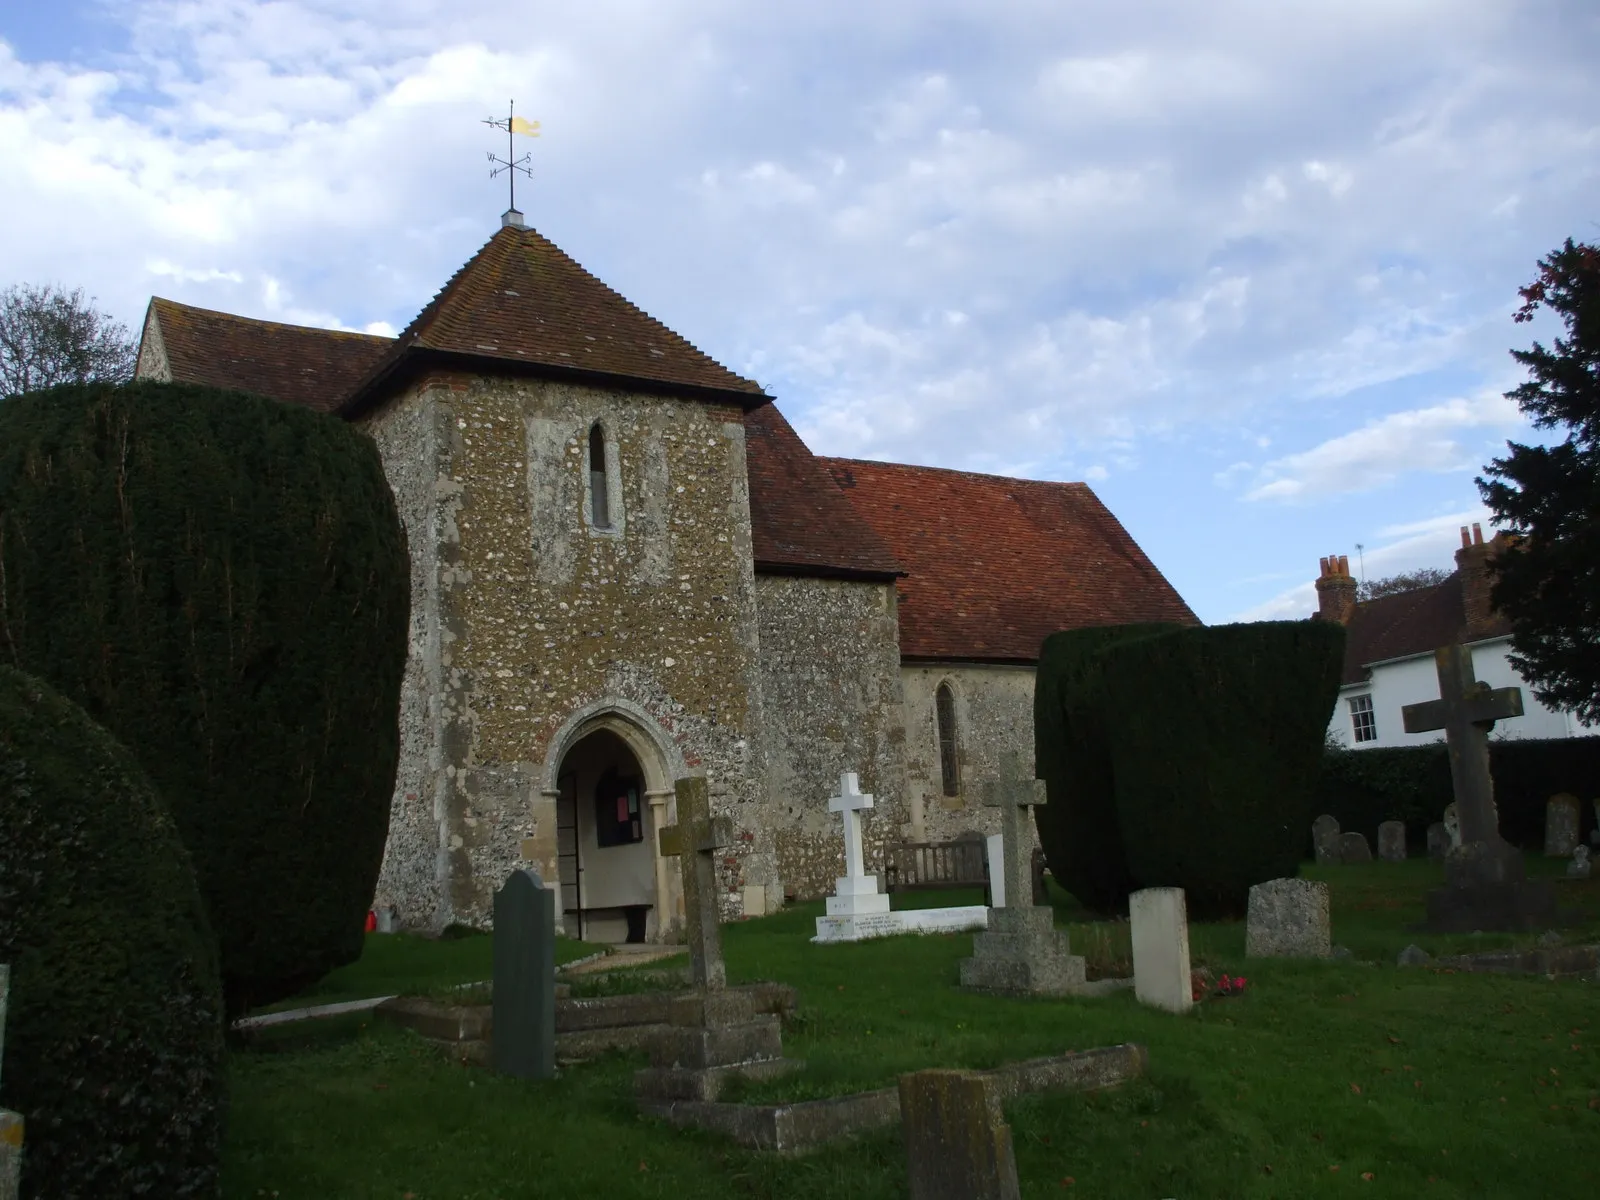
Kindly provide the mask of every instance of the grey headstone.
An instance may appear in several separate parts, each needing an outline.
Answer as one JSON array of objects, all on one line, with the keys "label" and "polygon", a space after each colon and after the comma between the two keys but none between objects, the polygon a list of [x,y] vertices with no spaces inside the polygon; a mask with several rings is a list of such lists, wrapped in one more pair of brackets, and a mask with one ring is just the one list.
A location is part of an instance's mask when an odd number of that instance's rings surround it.
[{"label": "grey headstone", "polygon": [[1324,813],[1314,821],[1312,828],[1316,863],[1327,865],[1335,865],[1342,861],[1339,848],[1340,827],[1337,819],[1330,815]]},{"label": "grey headstone", "polygon": [[1569,793],[1560,793],[1547,800],[1544,854],[1548,857],[1570,857],[1579,842],[1580,803],[1577,797]]},{"label": "grey headstone", "polygon": [[899,1093],[903,1136],[907,1154],[911,1200],[1021,1200],[1010,1127],[1005,1123],[994,1081],[977,1072],[934,1069],[900,1076]]},{"label": "grey headstone", "polygon": [[492,1065],[496,1071],[522,1078],[550,1079],[555,1076],[555,892],[545,888],[537,873],[517,868],[494,896]]},{"label": "grey headstone", "polygon": [[713,818],[710,809],[709,786],[705,776],[693,776],[675,780],[677,823],[659,831],[660,855],[678,857],[685,907],[685,932],[690,952],[692,981],[699,988],[718,989],[725,986],[726,974],[721,947],[715,871],[712,855],[732,842],[732,824],[725,818]]},{"label": "grey headstone", "polygon": [[1427,851],[1429,859],[1437,861],[1443,860],[1451,845],[1451,840],[1447,829],[1443,822],[1434,822],[1427,829]]},{"label": "grey headstone", "polygon": [[1250,887],[1247,910],[1246,957],[1329,957],[1331,950],[1329,907],[1329,889],[1326,883],[1284,878],[1270,881]]},{"label": "grey headstone", "polygon": [[1592,867],[1589,847],[1580,845],[1574,848],[1572,860],[1567,867],[1567,877],[1577,879],[1587,879],[1591,877]]},{"label": "grey headstone", "polygon": [[1340,835],[1340,861],[1345,864],[1366,863],[1372,860],[1370,849],[1364,835],[1358,832],[1345,832]]},{"label": "grey headstone", "polygon": [[1378,855],[1383,861],[1394,862],[1405,861],[1407,854],[1405,825],[1402,821],[1389,820],[1381,823],[1378,829]]},{"label": "grey headstone", "polygon": [[1401,951],[1396,959],[1399,966],[1415,966],[1424,965],[1431,960],[1431,956],[1415,944],[1411,944]]},{"label": "grey headstone", "polygon": [[394,933],[396,929],[396,919],[394,910],[387,906],[377,908],[375,915],[376,919],[376,932],[384,934]]},{"label": "grey headstone", "polygon": [[1457,807],[1453,802],[1444,809],[1442,822],[1449,840],[1449,848],[1453,849],[1461,846],[1462,841]]}]

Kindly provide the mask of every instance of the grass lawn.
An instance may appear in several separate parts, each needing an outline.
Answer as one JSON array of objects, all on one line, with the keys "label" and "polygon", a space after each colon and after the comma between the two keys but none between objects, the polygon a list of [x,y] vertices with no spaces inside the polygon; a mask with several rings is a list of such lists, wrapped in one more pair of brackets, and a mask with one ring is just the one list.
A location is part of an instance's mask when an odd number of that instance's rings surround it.
[{"label": "grass lawn", "polygon": [[[1132,1040],[1150,1047],[1148,1079],[1098,1096],[1030,1096],[1008,1106],[1025,1196],[1198,1197],[1402,1196],[1559,1198],[1593,1193],[1600,1132],[1600,1011],[1597,984],[1395,968],[1394,955],[1412,941],[1437,954],[1531,942],[1505,936],[1432,937],[1407,932],[1439,870],[1428,862],[1304,870],[1333,884],[1334,939],[1355,957],[1326,963],[1244,960],[1242,924],[1197,925],[1190,930],[1195,963],[1250,978],[1244,996],[1208,1001],[1182,1019],[1140,1008],[1128,992],[1097,1000],[1012,1000],[965,995],[955,988],[958,961],[970,953],[971,935],[904,937],[851,945],[811,946],[816,904],[724,928],[730,979],[779,979],[800,988],[800,1015],[784,1032],[787,1052],[809,1063],[803,1074],[747,1093],[749,1099],[837,1094],[890,1082],[898,1072],[928,1066],[976,1066]],[[711,1136],[679,1132],[636,1114],[629,1079],[643,1057],[613,1056],[536,1085],[453,1064],[415,1035],[371,1024],[364,1015],[286,1028],[233,1053],[224,1195],[459,1200],[549,1196],[904,1197],[904,1156],[896,1133],[875,1135],[794,1160],[754,1155]],[[415,981],[421,991],[487,974],[489,937],[451,943],[377,936],[337,988]],[[1126,925],[1084,925],[1084,915],[1059,896],[1058,919],[1108,964],[1126,952]],[[1561,887],[1564,905],[1586,916],[1567,941],[1600,941],[1600,880]],[[1536,873],[1560,867],[1530,859]]]}]

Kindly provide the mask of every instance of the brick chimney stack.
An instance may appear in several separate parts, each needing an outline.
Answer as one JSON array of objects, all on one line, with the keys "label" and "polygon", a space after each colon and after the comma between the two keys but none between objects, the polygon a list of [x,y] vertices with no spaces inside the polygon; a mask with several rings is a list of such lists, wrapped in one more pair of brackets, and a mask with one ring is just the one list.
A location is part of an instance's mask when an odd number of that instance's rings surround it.
[{"label": "brick chimney stack", "polygon": [[1455,560],[1460,576],[1465,622],[1465,636],[1468,640],[1481,635],[1496,623],[1496,615],[1490,600],[1493,578],[1489,565],[1491,560],[1514,540],[1509,534],[1497,533],[1488,541],[1484,540],[1480,524],[1474,522],[1469,531],[1467,526],[1460,527],[1462,546],[1455,553]]},{"label": "brick chimney stack", "polygon": [[1346,625],[1353,614],[1356,603],[1357,583],[1350,574],[1347,556],[1337,555],[1320,558],[1320,575],[1315,584],[1319,603],[1318,618]]}]

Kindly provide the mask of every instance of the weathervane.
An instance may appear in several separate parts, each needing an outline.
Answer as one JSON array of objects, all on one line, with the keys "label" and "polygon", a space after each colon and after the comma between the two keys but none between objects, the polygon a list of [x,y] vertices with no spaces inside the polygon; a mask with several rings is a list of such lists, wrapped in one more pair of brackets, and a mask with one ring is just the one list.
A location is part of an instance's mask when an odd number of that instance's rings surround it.
[{"label": "weathervane", "polygon": [[508,145],[508,156],[503,160],[492,152],[488,153],[489,162],[499,164],[491,169],[489,177],[494,178],[503,172],[509,174],[510,194],[510,210],[515,212],[515,176],[519,171],[531,179],[531,154],[524,154],[520,159],[514,156],[513,136],[517,134],[533,137],[539,136],[539,123],[514,116],[514,100],[508,103],[508,116],[504,119],[485,118],[483,123],[507,131]]}]

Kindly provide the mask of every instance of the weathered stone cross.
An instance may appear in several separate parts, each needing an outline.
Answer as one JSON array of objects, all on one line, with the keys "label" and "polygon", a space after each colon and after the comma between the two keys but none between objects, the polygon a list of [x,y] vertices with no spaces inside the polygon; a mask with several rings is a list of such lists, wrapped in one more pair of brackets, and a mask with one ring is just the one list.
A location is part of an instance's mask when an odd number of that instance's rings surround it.
[{"label": "weathered stone cross", "polygon": [[726,977],[720,942],[718,904],[713,857],[716,851],[733,843],[731,824],[727,818],[711,818],[707,780],[702,776],[675,780],[678,824],[659,830],[659,846],[662,857],[678,856],[685,904],[685,930],[690,950],[692,982],[698,987],[717,990],[725,987]]},{"label": "weathered stone cross", "polygon": [[861,827],[861,811],[874,807],[874,795],[860,793],[857,772],[845,772],[841,774],[839,794],[828,799],[829,812],[842,813],[844,828],[845,874],[846,878],[859,878],[865,875]]},{"label": "weathered stone cross", "polygon": [[1470,650],[1458,644],[1436,649],[1435,656],[1441,699],[1402,706],[1403,727],[1408,734],[1445,729],[1462,845],[1499,841],[1488,749],[1488,733],[1496,720],[1523,715],[1522,691],[1515,687],[1494,689],[1475,679]]},{"label": "weathered stone cross", "polygon": [[1033,893],[1031,873],[1031,855],[1026,850],[1024,822],[1029,816],[1028,809],[1046,803],[1046,786],[1043,780],[1025,778],[1019,757],[1007,757],[1002,769],[1002,778],[986,782],[984,805],[1001,809],[1004,892],[1007,907],[1028,907]]}]

